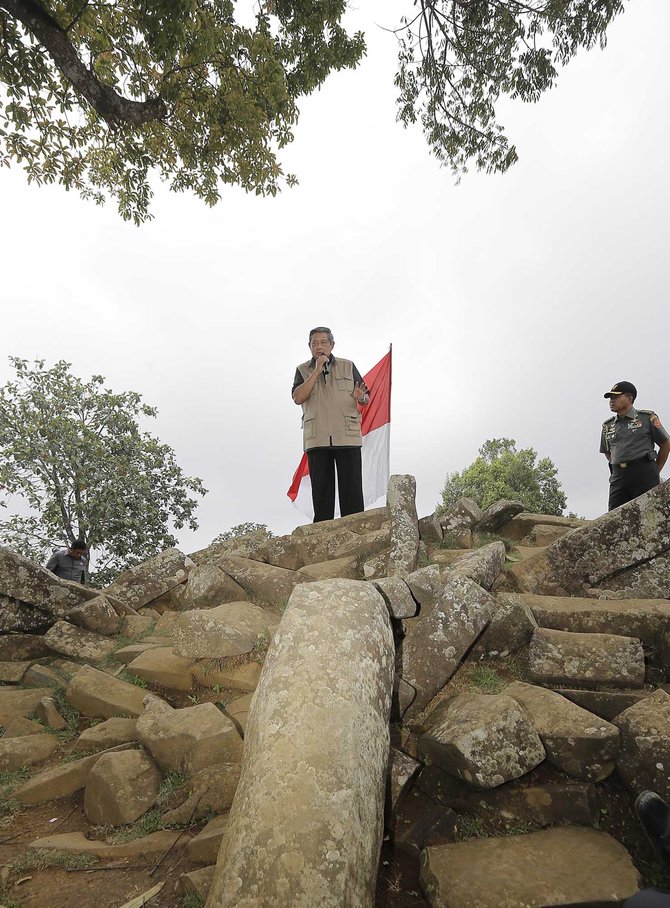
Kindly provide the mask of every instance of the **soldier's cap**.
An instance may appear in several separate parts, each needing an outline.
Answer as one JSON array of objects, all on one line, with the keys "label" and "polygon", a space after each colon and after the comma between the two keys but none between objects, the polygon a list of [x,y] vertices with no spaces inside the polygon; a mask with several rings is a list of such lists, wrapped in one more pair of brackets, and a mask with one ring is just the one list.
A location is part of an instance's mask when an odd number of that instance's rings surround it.
[{"label": "soldier's cap", "polygon": [[604,398],[611,398],[624,393],[633,395],[632,396],[634,400],[637,396],[637,388],[630,382],[626,381],[622,381],[614,384],[610,390],[604,394]]}]

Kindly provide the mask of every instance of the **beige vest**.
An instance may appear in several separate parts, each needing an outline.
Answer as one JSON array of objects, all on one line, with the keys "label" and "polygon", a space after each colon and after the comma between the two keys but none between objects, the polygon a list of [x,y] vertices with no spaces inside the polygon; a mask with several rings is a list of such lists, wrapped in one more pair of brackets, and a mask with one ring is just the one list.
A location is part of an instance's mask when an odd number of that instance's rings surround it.
[{"label": "beige vest", "polygon": [[[315,447],[346,446],[353,447],[362,445],[361,427],[361,418],[356,402],[352,396],[354,388],[353,365],[351,361],[333,357],[329,367],[329,374],[325,377],[320,375],[309,398],[302,404],[303,416],[303,443],[305,451]],[[304,380],[315,370],[311,360],[297,367]]]}]

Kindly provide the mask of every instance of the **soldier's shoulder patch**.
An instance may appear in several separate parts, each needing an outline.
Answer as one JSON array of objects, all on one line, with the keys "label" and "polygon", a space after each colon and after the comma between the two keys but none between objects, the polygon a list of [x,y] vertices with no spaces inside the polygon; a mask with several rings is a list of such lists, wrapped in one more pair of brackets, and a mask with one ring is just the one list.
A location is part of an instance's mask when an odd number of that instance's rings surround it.
[{"label": "soldier's shoulder patch", "polygon": [[662,424],[659,417],[655,413],[651,413],[651,424],[656,428],[662,428]]}]

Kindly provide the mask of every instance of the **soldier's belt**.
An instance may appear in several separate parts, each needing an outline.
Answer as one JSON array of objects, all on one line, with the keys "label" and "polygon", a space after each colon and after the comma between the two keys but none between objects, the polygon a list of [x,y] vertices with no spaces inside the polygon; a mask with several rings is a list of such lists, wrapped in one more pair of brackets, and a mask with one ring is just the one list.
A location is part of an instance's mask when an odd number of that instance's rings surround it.
[{"label": "soldier's belt", "polygon": [[639,462],[644,461],[649,461],[650,459],[646,454],[645,456],[626,462],[615,464],[615,466],[625,469]]}]

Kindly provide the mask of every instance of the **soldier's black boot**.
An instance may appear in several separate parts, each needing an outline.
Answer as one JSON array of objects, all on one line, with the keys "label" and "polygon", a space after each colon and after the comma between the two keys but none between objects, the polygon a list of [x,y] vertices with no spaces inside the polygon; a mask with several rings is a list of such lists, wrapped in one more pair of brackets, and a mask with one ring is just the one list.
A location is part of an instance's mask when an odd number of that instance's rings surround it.
[{"label": "soldier's black boot", "polygon": [[635,811],[651,843],[670,868],[670,806],[656,793],[647,790],[640,793],[635,801]]}]

